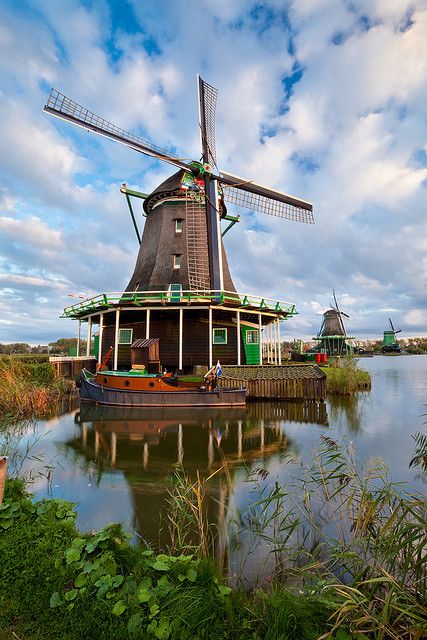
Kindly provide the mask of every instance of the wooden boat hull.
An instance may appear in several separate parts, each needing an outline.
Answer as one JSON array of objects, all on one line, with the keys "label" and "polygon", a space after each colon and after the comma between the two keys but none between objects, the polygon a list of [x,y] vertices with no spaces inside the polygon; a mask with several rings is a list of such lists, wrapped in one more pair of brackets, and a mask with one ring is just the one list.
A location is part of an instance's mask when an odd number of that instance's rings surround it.
[{"label": "wooden boat hull", "polygon": [[245,406],[247,388],[232,389],[226,388],[220,388],[212,391],[195,389],[180,389],[164,391],[155,391],[129,390],[107,387],[91,381],[83,376],[81,381],[80,392],[80,400],[107,405],[133,407],[163,407],[167,406],[178,407],[194,407],[201,406],[230,407]]}]

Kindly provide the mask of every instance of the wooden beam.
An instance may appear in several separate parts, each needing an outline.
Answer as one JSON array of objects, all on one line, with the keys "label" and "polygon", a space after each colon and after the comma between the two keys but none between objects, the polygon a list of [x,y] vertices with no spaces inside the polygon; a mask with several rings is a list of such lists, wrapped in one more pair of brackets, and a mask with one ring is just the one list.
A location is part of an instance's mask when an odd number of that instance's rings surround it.
[{"label": "wooden beam", "polygon": [[92,318],[90,316],[88,319],[87,338],[86,354],[86,358],[90,356],[91,338],[92,322]]},{"label": "wooden beam", "polygon": [[116,308],[115,328],[114,351],[114,359],[113,370],[117,371],[118,363],[118,352],[119,338],[120,316],[120,308]]},{"label": "wooden beam", "polygon": [[181,307],[179,310],[179,362],[178,367],[180,372],[182,371],[183,363],[183,310]]},{"label": "wooden beam", "polygon": [[259,360],[260,360],[259,364],[262,365],[262,344],[261,340],[262,332],[262,314],[260,313],[258,314],[259,322],[258,326],[259,332]]},{"label": "wooden beam", "polygon": [[146,339],[149,339],[150,335],[150,310],[148,307],[146,310]]},{"label": "wooden beam", "polygon": [[213,355],[212,342],[213,338],[212,333],[212,308],[209,308],[209,325],[208,323],[209,331],[209,370],[212,366]]},{"label": "wooden beam", "polygon": [[102,358],[102,349],[103,329],[103,318],[104,314],[100,312],[99,329],[99,334],[98,355],[98,363],[101,364]]},{"label": "wooden beam", "polygon": [[241,337],[240,316],[240,312],[238,309],[236,313],[237,325],[237,365],[240,366],[241,364]]},{"label": "wooden beam", "polygon": [[79,319],[78,324],[77,346],[76,352],[76,356],[79,357],[80,355],[80,351],[81,333],[81,319]]}]

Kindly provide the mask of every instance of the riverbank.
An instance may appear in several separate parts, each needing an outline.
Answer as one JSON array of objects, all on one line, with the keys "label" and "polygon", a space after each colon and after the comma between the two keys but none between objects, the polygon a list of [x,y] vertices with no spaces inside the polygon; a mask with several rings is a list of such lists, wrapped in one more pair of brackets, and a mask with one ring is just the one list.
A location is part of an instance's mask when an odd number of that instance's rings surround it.
[{"label": "riverbank", "polygon": [[45,418],[71,406],[78,396],[74,380],[60,379],[56,378],[53,366],[47,362],[40,362],[40,358],[19,358],[12,356],[0,356],[0,423],[12,423],[24,418]]},{"label": "riverbank", "polygon": [[302,597],[282,588],[250,594],[229,588],[217,573],[212,560],[183,553],[178,555],[156,554],[148,549],[132,547],[119,525],[109,525],[97,533],[83,535],[75,527],[76,514],[72,505],[61,500],[49,500],[33,503],[19,482],[8,481],[6,489],[6,499],[0,511],[0,629],[0,639],[18,637],[22,640],[73,640],[107,638],[148,638],[189,640],[200,639],[272,640],[289,638],[294,640],[315,639],[332,628],[327,621],[331,608],[326,599],[320,596]]},{"label": "riverbank", "polygon": [[[23,640],[70,640],[112,638],[205,640],[360,640],[365,639],[421,640],[427,630],[427,579],[423,551],[425,543],[425,498],[389,481],[386,468],[378,460],[361,472],[351,452],[325,436],[306,467],[299,473],[294,487],[277,483],[237,515],[227,531],[227,545],[238,544],[240,534],[269,545],[276,564],[263,589],[247,591],[228,585],[211,550],[222,543],[218,530],[206,521],[206,502],[212,477],[192,479],[178,468],[172,478],[164,516],[171,532],[170,545],[166,550],[132,546],[120,525],[108,525],[98,532],[82,533],[75,527],[75,506],[58,498],[33,502],[21,481],[8,481],[0,518],[0,640],[16,636]],[[419,438],[412,462],[425,474],[426,442]],[[226,465],[223,470],[226,478],[230,472]]]}]

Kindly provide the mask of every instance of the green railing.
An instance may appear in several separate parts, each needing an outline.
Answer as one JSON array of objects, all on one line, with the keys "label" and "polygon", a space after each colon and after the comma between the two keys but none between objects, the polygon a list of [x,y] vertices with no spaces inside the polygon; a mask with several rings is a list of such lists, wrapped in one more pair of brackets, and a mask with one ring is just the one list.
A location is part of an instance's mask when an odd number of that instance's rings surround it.
[{"label": "green railing", "polygon": [[61,317],[78,318],[95,312],[99,312],[118,307],[149,307],[155,305],[181,306],[185,303],[189,305],[194,304],[223,305],[229,308],[253,309],[259,311],[273,311],[277,313],[281,313],[287,317],[298,314],[294,304],[274,300],[269,298],[227,291],[207,290],[192,291],[179,292],[173,291],[147,291],[125,292],[102,293],[65,308]]}]

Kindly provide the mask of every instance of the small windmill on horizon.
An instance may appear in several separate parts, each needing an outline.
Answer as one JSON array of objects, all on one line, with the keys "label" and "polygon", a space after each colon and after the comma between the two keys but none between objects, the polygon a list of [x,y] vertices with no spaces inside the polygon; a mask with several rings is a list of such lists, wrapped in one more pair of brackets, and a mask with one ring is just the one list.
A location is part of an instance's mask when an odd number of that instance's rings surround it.
[{"label": "small windmill on horizon", "polygon": [[[201,145],[201,160],[185,161],[177,155],[120,128],[84,108],[53,88],[44,109],[47,113],[122,144],[136,151],[167,163],[179,169],[149,194],[128,190],[125,184],[121,190],[126,195],[140,244],[134,271],[125,290],[114,294],[105,293],[65,309],[64,316],[88,322],[88,336],[93,324],[100,324],[98,358],[114,343],[114,368],[129,366],[132,343],[135,339],[157,337],[160,342],[160,360],[164,366],[188,370],[197,364],[205,364],[219,358],[225,364],[251,364],[262,363],[261,335],[264,328],[276,365],[280,360],[280,320],[296,314],[295,305],[237,292],[231,276],[221,236],[239,219],[227,213],[227,203],[284,219],[307,223],[314,223],[312,204],[294,196],[270,189],[217,168],[215,122],[217,90],[198,76],[199,118]],[[140,238],[128,195],[144,198],[145,226]],[[221,228],[222,219],[230,223],[223,232]]]},{"label": "small windmill on horizon", "polygon": [[343,317],[349,318],[348,314],[340,310],[334,290],[333,291],[334,304],[333,302],[330,309],[323,313],[323,319],[321,327],[317,336],[313,339],[319,342],[314,351],[325,353],[329,356],[339,356],[346,355],[353,352],[353,346],[349,341],[355,339],[346,334]]}]

